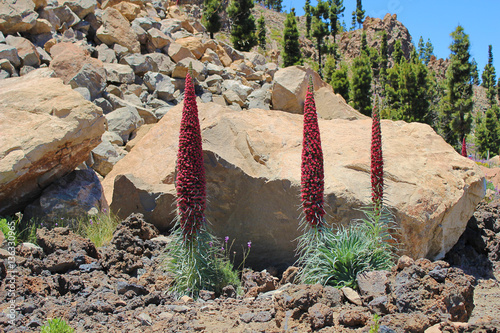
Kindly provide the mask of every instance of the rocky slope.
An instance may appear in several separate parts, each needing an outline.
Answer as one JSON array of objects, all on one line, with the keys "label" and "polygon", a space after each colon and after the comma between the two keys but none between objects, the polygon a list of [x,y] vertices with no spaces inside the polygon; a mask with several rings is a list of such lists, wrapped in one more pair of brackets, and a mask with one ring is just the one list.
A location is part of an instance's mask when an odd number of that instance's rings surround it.
[{"label": "rocky slope", "polygon": [[[243,275],[244,295],[237,296],[232,288],[226,288],[222,296],[203,291],[197,301],[188,298],[176,299],[166,292],[172,279],[160,269],[163,260],[162,251],[170,239],[160,235],[154,226],[144,221],[140,215],[132,215],[121,223],[115,232],[110,245],[99,248],[65,228],[39,229],[36,236],[39,247],[26,243],[18,246],[16,250],[18,277],[16,293],[17,311],[15,325],[11,325],[7,316],[8,305],[5,284],[7,254],[1,251],[0,276],[3,285],[0,294],[0,328],[6,332],[35,332],[48,318],[61,317],[79,332],[245,332],[249,331],[272,332],[290,331],[295,332],[366,332],[373,324],[374,313],[379,315],[380,332],[498,332],[500,328],[498,303],[499,287],[497,280],[488,280],[492,273],[498,277],[500,262],[498,227],[500,201],[489,204],[483,203],[469,223],[470,231],[448,256],[446,261],[413,260],[402,256],[391,271],[371,272],[358,276],[359,290],[293,284],[296,268],[291,267],[279,276],[270,275],[274,270],[258,272],[246,270]],[[484,253],[481,260],[467,261],[474,252]],[[462,269],[476,276],[466,275]]]}]

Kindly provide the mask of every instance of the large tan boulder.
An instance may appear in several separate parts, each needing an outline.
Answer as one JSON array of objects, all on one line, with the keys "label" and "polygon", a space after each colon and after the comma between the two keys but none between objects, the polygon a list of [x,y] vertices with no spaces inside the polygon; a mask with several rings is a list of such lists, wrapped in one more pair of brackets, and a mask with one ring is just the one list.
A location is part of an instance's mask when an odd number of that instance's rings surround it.
[{"label": "large tan boulder", "polygon": [[70,172],[87,159],[91,150],[98,145],[105,126],[105,121],[100,108],[85,100],[78,92],[74,91],[57,78],[31,77],[11,78],[0,81],[0,149],[0,215],[9,214],[22,208],[24,204],[36,197],[41,191],[55,180]]},{"label": "large tan boulder", "polygon": [[140,44],[137,35],[131,27],[129,21],[116,9],[111,7],[106,9],[102,14],[102,26],[96,31],[96,37],[102,42],[111,47],[115,43],[127,48],[132,53],[140,53]]},{"label": "large tan boulder", "polygon": [[311,68],[300,66],[293,66],[279,69],[274,75],[274,83],[272,95],[272,101],[273,109],[285,111],[293,113],[302,113],[309,80],[310,75],[313,80],[314,90],[318,90],[323,87],[329,87],[329,85],[321,79],[319,75]]},{"label": "large tan boulder", "polygon": [[[248,262],[255,267],[293,263],[300,216],[300,172],[303,116],[280,111],[253,109],[239,113],[214,103],[198,104],[201,124],[207,183],[207,204],[206,215],[216,235],[236,238],[235,250],[251,239],[253,246]],[[402,250],[413,257],[440,258],[454,245],[462,233],[477,204],[484,196],[484,175],[473,162],[462,157],[426,124],[384,121],[382,125],[385,166],[386,199],[389,207],[394,213],[401,232],[400,238]],[[182,104],[170,110],[123,159],[118,162],[103,182],[106,197],[112,210],[124,216],[132,212],[142,212],[148,221],[165,230],[174,218],[175,199],[175,166]],[[345,225],[362,214],[356,209],[370,202],[370,154],[371,120],[319,119],[325,162],[325,197],[328,223]]]},{"label": "large tan boulder", "polygon": [[324,119],[344,119],[348,120],[363,119],[369,118],[364,115],[347,104],[342,96],[338,94],[335,94],[330,86],[325,86],[315,91],[315,98],[316,108],[319,116]]}]

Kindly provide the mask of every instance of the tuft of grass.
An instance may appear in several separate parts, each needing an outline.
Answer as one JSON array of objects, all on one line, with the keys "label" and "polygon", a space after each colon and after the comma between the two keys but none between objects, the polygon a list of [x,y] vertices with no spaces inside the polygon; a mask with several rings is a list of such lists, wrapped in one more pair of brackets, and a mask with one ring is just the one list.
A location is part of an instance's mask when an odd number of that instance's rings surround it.
[{"label": "tuft of grass", "polygon": [[298,242],[302,244],[299,263],[302,267],[298,277],[302,283],[311,284],[319,283],[323,285],[330,285],[336,287],[346,287],[357,288],[356,278],[359,273],[372,270],[386,270],[392,267],[394,259],[393,248],[393,239],[388,230],[394,225],[392,215],[385,209],[379,213],[375,213],[372,208],[361,209],[365,215],[363,219],[353,222],[347,227],[340,226],[335,232],[331,227],[323,228],[321,232],[305,233],[303,239]]},{"label": "tuft of grass", "polygon": [[59,318],[55,317],[57,318],[49,319],[45,325],[41,327],[41,333],[73,333],[74,329],[67,324],[63,319]]},{"label": "tuft of grass", "polygon": [[112,239],[114,231],[119,223],[119,218],[115,215],[113,213],[104,211],[99,213],[95,215],[88,215],[77,219],[77,223],[74,231],[83,237],[90,239],[96,247],[101,247],[101,246],[109,244]]},{"label": "tuft of grass", "polygon": [[379,324],[380,316],[378,314],[374,314],[372,319],[374,323],[370,327],[369,333],[378,333],[380,328],[380,322]]},{"label": "tuft of grass", "polygon": [[164,264],[165,270],[173,274],[174,278],[174,282],[169,291],[178,297],[185,295],[197,298],[200,290],[209,290],[213,291],[217,294],[221,294],[222,290],[225,286],[232,285],[238,292],[242,292],[238,269],[236,271],[229,257],[230,249],[227,249],[227,237],[225,243],[226,247],[202,227],[195,238],[185,241],[181,231],[178,229],[174,232],[172,240],[167,248],[166,257]]}]

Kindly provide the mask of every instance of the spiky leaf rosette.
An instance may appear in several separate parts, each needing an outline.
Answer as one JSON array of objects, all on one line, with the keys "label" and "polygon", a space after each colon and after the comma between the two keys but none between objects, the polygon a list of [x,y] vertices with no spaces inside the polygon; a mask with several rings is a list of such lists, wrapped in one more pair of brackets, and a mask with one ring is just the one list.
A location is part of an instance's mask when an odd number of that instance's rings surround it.
[{"label": "spiky leaf rosette", "polygon": [[323,217],[325,213],[323,206],[324,186],[324,175],[323,156],[316,109],[313,91],[312,82],[310,82],[308,88],[305,101],[304,110],[303,141],[301,172],[301,200],[306,222],[313,227],[321,227],[323,223]]},{"label": "spiky leaf rosette", "polygon": [[176,180],[177,200],[178,215],[180,227],[183,232],[184,240],[191,240],[205,223],[205,219],[204,215],[206,195],[205,170],[204,171],[202,144],[198,111],[195,96],[194,88],[190,73],[188,73],[185,82],[185,92],[179,139],[179,147],[177,161],[177,176]]},{"label": "spiky leaf rosette", "polygon": [[466,141],[464,136],[462,143],[461,155],[465,157],[467,157]]},{"label": "spiky leaf rosette", "polygon": [[372,196],[372,201],[376,210],[379,211],[383,203],[383,189],[384,183],[382,147],[381,135],[380,116],[377,107],[375,106],[372,112],[372,129],[371,152],[371,174]]}]

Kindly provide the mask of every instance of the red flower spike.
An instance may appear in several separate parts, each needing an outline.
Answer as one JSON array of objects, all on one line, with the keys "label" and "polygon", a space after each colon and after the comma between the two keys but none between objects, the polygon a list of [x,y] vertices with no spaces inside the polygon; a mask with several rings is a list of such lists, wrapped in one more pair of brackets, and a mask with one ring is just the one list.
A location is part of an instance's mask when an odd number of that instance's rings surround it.
[{"label": "red flower spike", "polygon": [[462,156],[467,157],[466,141],[464,136],[464,138],[463,139],[461,153]]},{"label": "red flower spike", "polygon": [[301,196],[302,204],[306,220],[312,227],[321,227],[323,223],[323,217],[325,213],[323,206],[324,186],[324,177],[323,156],[316,109],[313,91],[312,82],[310,81],[305,101],[304,110],[303,144],[302,153],[301,176]]},{"label": "red flower spike", "polygon": [[383,189],[384,183],[382,147],[381,134],[380,117],[376,106],[375,106],[372,113],[372,130],[371,153],[371,174],[372,196],[372,201],[374,205],[376,210],[379,211],[383,203]]},{"label": "red flower spike", "polygon": [[206,187],[200,126],[194,88],[190,73],[186,76],[185,84],[184,107],[183,107],[179,138],[179,147],[177,159],[177,175],[176,179],[177,201],[177,205],[181,228],[183,231],[184,239],[192,240],[205,222],[204,212],[206,204]]}]

